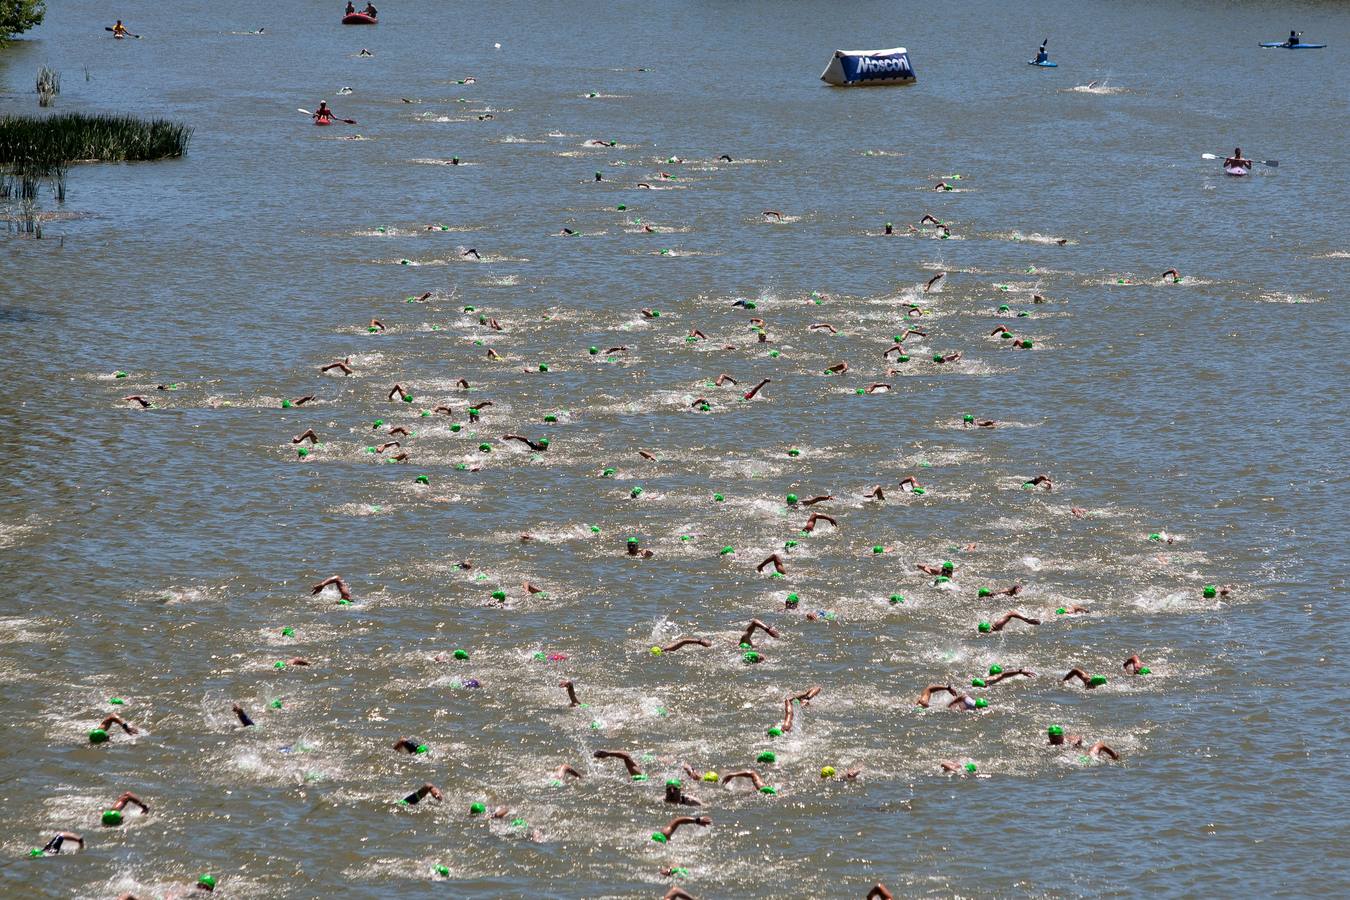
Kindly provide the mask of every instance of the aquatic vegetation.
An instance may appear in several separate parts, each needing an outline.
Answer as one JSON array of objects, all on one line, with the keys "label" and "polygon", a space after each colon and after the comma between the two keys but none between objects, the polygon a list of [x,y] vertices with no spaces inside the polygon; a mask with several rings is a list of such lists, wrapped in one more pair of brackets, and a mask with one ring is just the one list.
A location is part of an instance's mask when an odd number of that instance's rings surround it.
[{"label": "aquatic vegetation", "polygon": [[80,161],[140,161],[180,157],[185,152],[192,133],[192,127],[162,119],[144,120],[131,116],[67,114],[46,117],[0,116],[0,166],[12,167],[23,164],[50,165]]},{"label": "aquatic vegetation", "polygon": [[60,93],[60,73],[43,65],[39,70],[36,81],[36,91],[39,97],[39,105],[43,107],[50,106],[55,96]]}]

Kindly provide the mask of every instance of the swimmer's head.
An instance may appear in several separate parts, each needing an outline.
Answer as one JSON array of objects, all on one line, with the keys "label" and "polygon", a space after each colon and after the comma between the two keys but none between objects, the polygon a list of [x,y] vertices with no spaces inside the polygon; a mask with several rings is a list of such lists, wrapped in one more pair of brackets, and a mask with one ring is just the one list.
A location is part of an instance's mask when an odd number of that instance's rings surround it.
[{"label": "swimmer's head", "polygon": [[196,884],[197,888],[209,892],[213,892],[216,885],[216,881],[215,877],[209,874],[203,874],[198,879]]},{"label": "swimmer's head", "polygon": [[100,744],[109,740],[109,735],[107,731],[101,728],[94,728],[88,734],[88,739],[91,744]]},{"label": "swimmer's head", "polygon": [[776,754],[772,751],[765,750],[758,754],[756,758],[756,762],[767,764],[771,764],[776,762]]},{"label": "swimmer's head", "polygon": [[992,630],[992,624],[986,621],[982,621],[977,625],[979,633],[990,633]]},{"label": "swimmer's head", "polygon": [[836,773],[835,768],[827,765],[821,768],[820,773],[820,777],[823,779],[827,779],[833,777]]},{"label": "swimmer's head", "polygon": [[708,783],[716,783],[721,779],[717,772],[709,770],[703,774],[702,781]]},{"label": "swimmer's head", "polygon": [[974,708],[979,709],[984,709],[988,707],[988,701],[984,698],[977,698],[974,702]]},{"label": "swimmer's head", "polygon": [[470,805],[469,812],[470,816],[477,816],[485,813],[486,809],[484,804],[480,802],[475,802]]},{"label": "swimmer's head", "polygon": [[118,810],[108,809],[103,812],[101,816],[101,822],[104,826],[111,827],[119,826],[123,820],[123,814]]},{"label": "swimmer's head", "polygon": [[1047,729],[1048,740],[1049,744],[1057,746],[1064,744],[1064,732],[1061,726],[1055,725],[1051,725]]},{"label": "swimmer's head", "polygon": [[1003,669],[1000,665],[996,664],[991,664],[988,669],[988,674],[991,676],[997,675],[1002,673]]}]

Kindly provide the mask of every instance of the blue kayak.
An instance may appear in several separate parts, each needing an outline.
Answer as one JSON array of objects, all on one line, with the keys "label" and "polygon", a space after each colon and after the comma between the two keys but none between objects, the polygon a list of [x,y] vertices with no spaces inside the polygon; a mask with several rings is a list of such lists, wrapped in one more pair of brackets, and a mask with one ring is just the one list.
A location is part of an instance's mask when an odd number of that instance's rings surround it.
[{"label": "blue kayak", "polygon": [[1299,49],[1321,49],[1328,46],[1324,44],[1304,43],[1290,44],[1287,42],[1262,42],[1259,47],[1266,48]]},{"label": "blue kayak", "polygon": [[1031,60],[1027,63],[1034,66],[1049,68],[1057,67],[1057,63],[1050,61],[1037,62],[1036,60]]}]

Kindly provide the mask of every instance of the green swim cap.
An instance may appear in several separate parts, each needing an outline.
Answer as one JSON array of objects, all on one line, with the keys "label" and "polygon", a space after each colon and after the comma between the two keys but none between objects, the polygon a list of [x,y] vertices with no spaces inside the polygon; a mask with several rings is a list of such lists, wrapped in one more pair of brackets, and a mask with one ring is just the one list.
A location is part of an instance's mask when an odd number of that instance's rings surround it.
[{"label": "green swim cap", "polygon": [[660,832],[653,832],[651,836],[652,840],[659,843],[665,843],[669,840],[666,835]]},{"label": "green swim cap", "polygon": [[782,729],[778,726],[772,726],[767,729],[767,735],[771,737],[775,737],[784,735]]},{"label": "green swim cap", "polygon": [[88,735],[88,739],[91,744],[99,744],[107,741],[109,738],[108,732],[100,728],[95,728],[90,731]]},{"label": "green swim cap", "polygon": [[282,700],[278,698],[279,699],[274,699],[270,702],[269,706],[274,709],[280,709],[284,706]]},{"label": "green swim cap", "polygon": [[506,595],[505,591],[501,590],[495,590],[490,595],[492,599],[496,600],[501,601],[506,599]]},{"label": "green swim cap", "polygon": [[1107,683],[1107,677],[1100,675],[1093,675],[1088,683],[1093,686],[1100,686]]},{"label": "green swim cap", "polygon": [[752,664],[760,662],[762,658],[758,652],[752,650],[744,653],[742,658],[747,664]]},{"label": "green swim cap", "polygon": [[702,777],[702,781],[708,783],[715,783],[719,781],[720,777],[717,772],[711,770],[704,773]]},{"label": "green swim cap", "polygon": [[936,363],[942,363],[944,358],[943,358],[942,354],[933,354],[932,361]]},{"label": "green swim cap", "polygon": [[474,816],[485,813],[486,809],[485,805],[480,802],[475,802],[470,805],[469,810],[469,815]]},{"label": "green swim cap", "polygon": [[677,788],[682,787],[682,781],[679,779],[667,779],[665,783],[665,787],[675,787]]},{"label": "green swim cap", "polygon": [[122,824],[123,818],[123,814],[118,810],[109,809],[104,811],[101,816],[101,821],[104,826],[114,827]]},{"label": "green swim cap", "polygon": [[725,555],[732,554],[735,552],[733,547],[728,545],[723,547],[718,555]]},{"label": "green swim cap", "polygon": [[722,494],[716,492],[713,496],[714,502],[724,502],[724,498]]},{"label": "green swim cap", "polygon": [[284,398],[281,402],[281,408],[286,409],[292,408],[293,405],[290,400]]},{"label": "green swim cap", "polygon": [[1047,728],[1047,734],[1051,736],[1062,736],[1064,732],[1061,726],[1056,725],[1052,725]]},{"label": "green swim cap", "polygon": [[773,786],[765,785],[759,789],[760,793],[768,795],[776,795],[777,791]]},{"label": "green swim cap", "polygon": [[429,485],[429,479],[427,475],[420,475],[415,478],[415,483],[426,485]]},{"label": "green swim cap", "polygon": [[770,764],[776,762],[776,754],[772,751],[765,750],[758,754],[756,758],[756,762]]},{"label": "green swim cap", "polygon": [[939,575],[935,577],[934,582],[935,585],[939,584],[948,583],[951,581],[951,577],[944,575]]},{"label": "green swim cap", "polygon": [[793,457],[799,456],[801,451],[798,449],[793,448],[788,450],[787,453],[788,456]]},{"label": "green swim cap", "polygon": [[483,442],[479,444],[478,449],[482,452],[491,452],[492,450],[490,443]]},{"label": "green swim cap", "polygon": [[428,746],[424,744],[420,744],[415,748],[415,753],[420,754],[424,754],[430,751],[429,750]]},{"label": "green swim cap", "polygon": [[798,496],[794,493],[788,493],[786,496],[786,502],[790,505],[795,505],[798,501]]},{"label": "green swim cap", "polygon": [[274,664],[274,668],[279,670],[286,668],[286,663],[283,661],[276,661]]},{"label": "green swim cap", "polygon": [[433,867],[434,874],[444,877],[449,877],[450,871],[447,866],[438,864]]},{"label": "green swim cap", "polygon": [[881,545],[874,545],[872,548],[872,554],[879,554],[884,553],[885,548]]},{"label": "green swim cap", "polygon": [[198,885],[213,890],[217,883],[215,877],[208,874],[204,874],[199,877],[197,883]]},{"label": "green swim cap", "polygon": [[964,414],[963,417],[963,422],[970,423],[974,423],[974,418],[972,414]]},{"label": "green swim cap", "polygon": [[905,603],[905,599],[901,594],[896,593],[890,595],[889,600],[890,604]]},{"label": "green swim cap", "polygon": [[1055,610],[1056,615],[1063,615],[1067,613],[1067,608],[1063,607],[1060,607]]},{"label": "green swim cap", "polygon": [[454,423],[450,425],[450,430],[456,433],[460,431],[463,426],[458,423]]},{"label": "green swim cap", "polygon": [[980,587],[977,592],[977,597],[981,598],[991,596],[992,592],[989,588],[985,587]]},{"label": "green swim cap", "polygon": [[546,414],[543,418],[544,423],[556,423],[558,420],[556,414]]},{"label": "green swim cap", "polygon": [[1033,346],[1033,341],[1029,339],[1026,339],[1020,342],[1020,347],[1024,349],[1031,349]]},{"label": "green swim cap", "polygon": [[1216,596],[1217,592],[1216,586],[1211,584],[1206,584],[1203,588],[1203,596],[1206,598],[1212,598]]},{"label": "green swim cap", "polygon": [[784,548],[789,550],[797,546],[798,546],[798,541],[789,539],[784,544]]},{"label": "green swim cap", "polygon": [[[454,650],[453,657],[458,660],[467,660],[469,656],[468,652],[462,648]],[[495,597],[495,592],[494,593],[494,599]]]},{"label": "green swim cap", "polygon": [[1151,674],[1151,670],[1147,667],[1140,667],[1136,672],[1137,675],[1146,675]]},{"label": "green swim cap", "polygon": [[976,764],[972,763],[966,763],[964,768],[967,773],[974,774],[977,770]]},{"label": "green swim cap", "polygon": [[648,776],[639,772],[638,774],[631,776],[631,781],[636,782],[644,782],[648,780]]},{"label": "green swim cap", "polygon": [[639,486],[634,486],[630,491],[630,497],[635,498],[639,496],[643,493],[643,488]]},{"label": "green swim cap", "polygon": [[44,855],[44,850],[37,848],[33,848],[29,850],[29,857],[40,857]]},{"label": "green swim cap", "polygon": [[978,631],[981,633],[990,633],[992,629],[991,622],[983,621],[978,624]]},{"label": "green swim cap", "polygon": [[627,206],[624,204],[618,204],[616,208],[619,211],[623,211],[627,210]]},{"label": "green swim cap", "polygon": [[973,677],[971,681],[971,685],[975,687],[987,687],[986,683],[983,678],[977,677]]},{"label": "green swim cap", "polygon": [[546,363],[540,363],[538,366],[538,371],[543,372],[549,372],[549,365]]},{"label": "green swim cap", "polygon": [[988,669],[988,674],[991,676],[1001,674],[1004,670],[1000,665],[996,664],[991,664]]},{"label": "green swim cap", "polygon": [[980,709],[987,708],[989,704],[985,698],[977,698],[975,701],[975,708]]}]

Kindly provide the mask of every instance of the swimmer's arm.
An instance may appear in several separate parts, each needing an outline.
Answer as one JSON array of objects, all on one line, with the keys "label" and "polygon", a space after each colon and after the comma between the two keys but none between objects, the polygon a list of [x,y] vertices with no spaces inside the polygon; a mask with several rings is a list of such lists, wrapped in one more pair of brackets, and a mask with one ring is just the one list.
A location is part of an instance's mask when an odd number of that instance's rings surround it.
[{"label": "swimmer's arm", "polygon": [[764,785],[762,777],[754,770],[746,770],[726,774],[722,779],[723,783],[728,786],[735,778],[745,778],[750,780],[756,790],[761,789]]},{"label": "swimmer's arm", "polygon": [[834,499],[833,495],[819,495],[808,499],[800,501],[802,506],[810,506],[819,503],[829,501]]},{"label": "swimmer's arm", "polygon": [[705,647],[710,647],[712,643],[709,639],[698,637],[688,637],[686,638],[681,638],[670,644],[662,648],[663,652],[673,652],[687,646],[695,645]]}]

